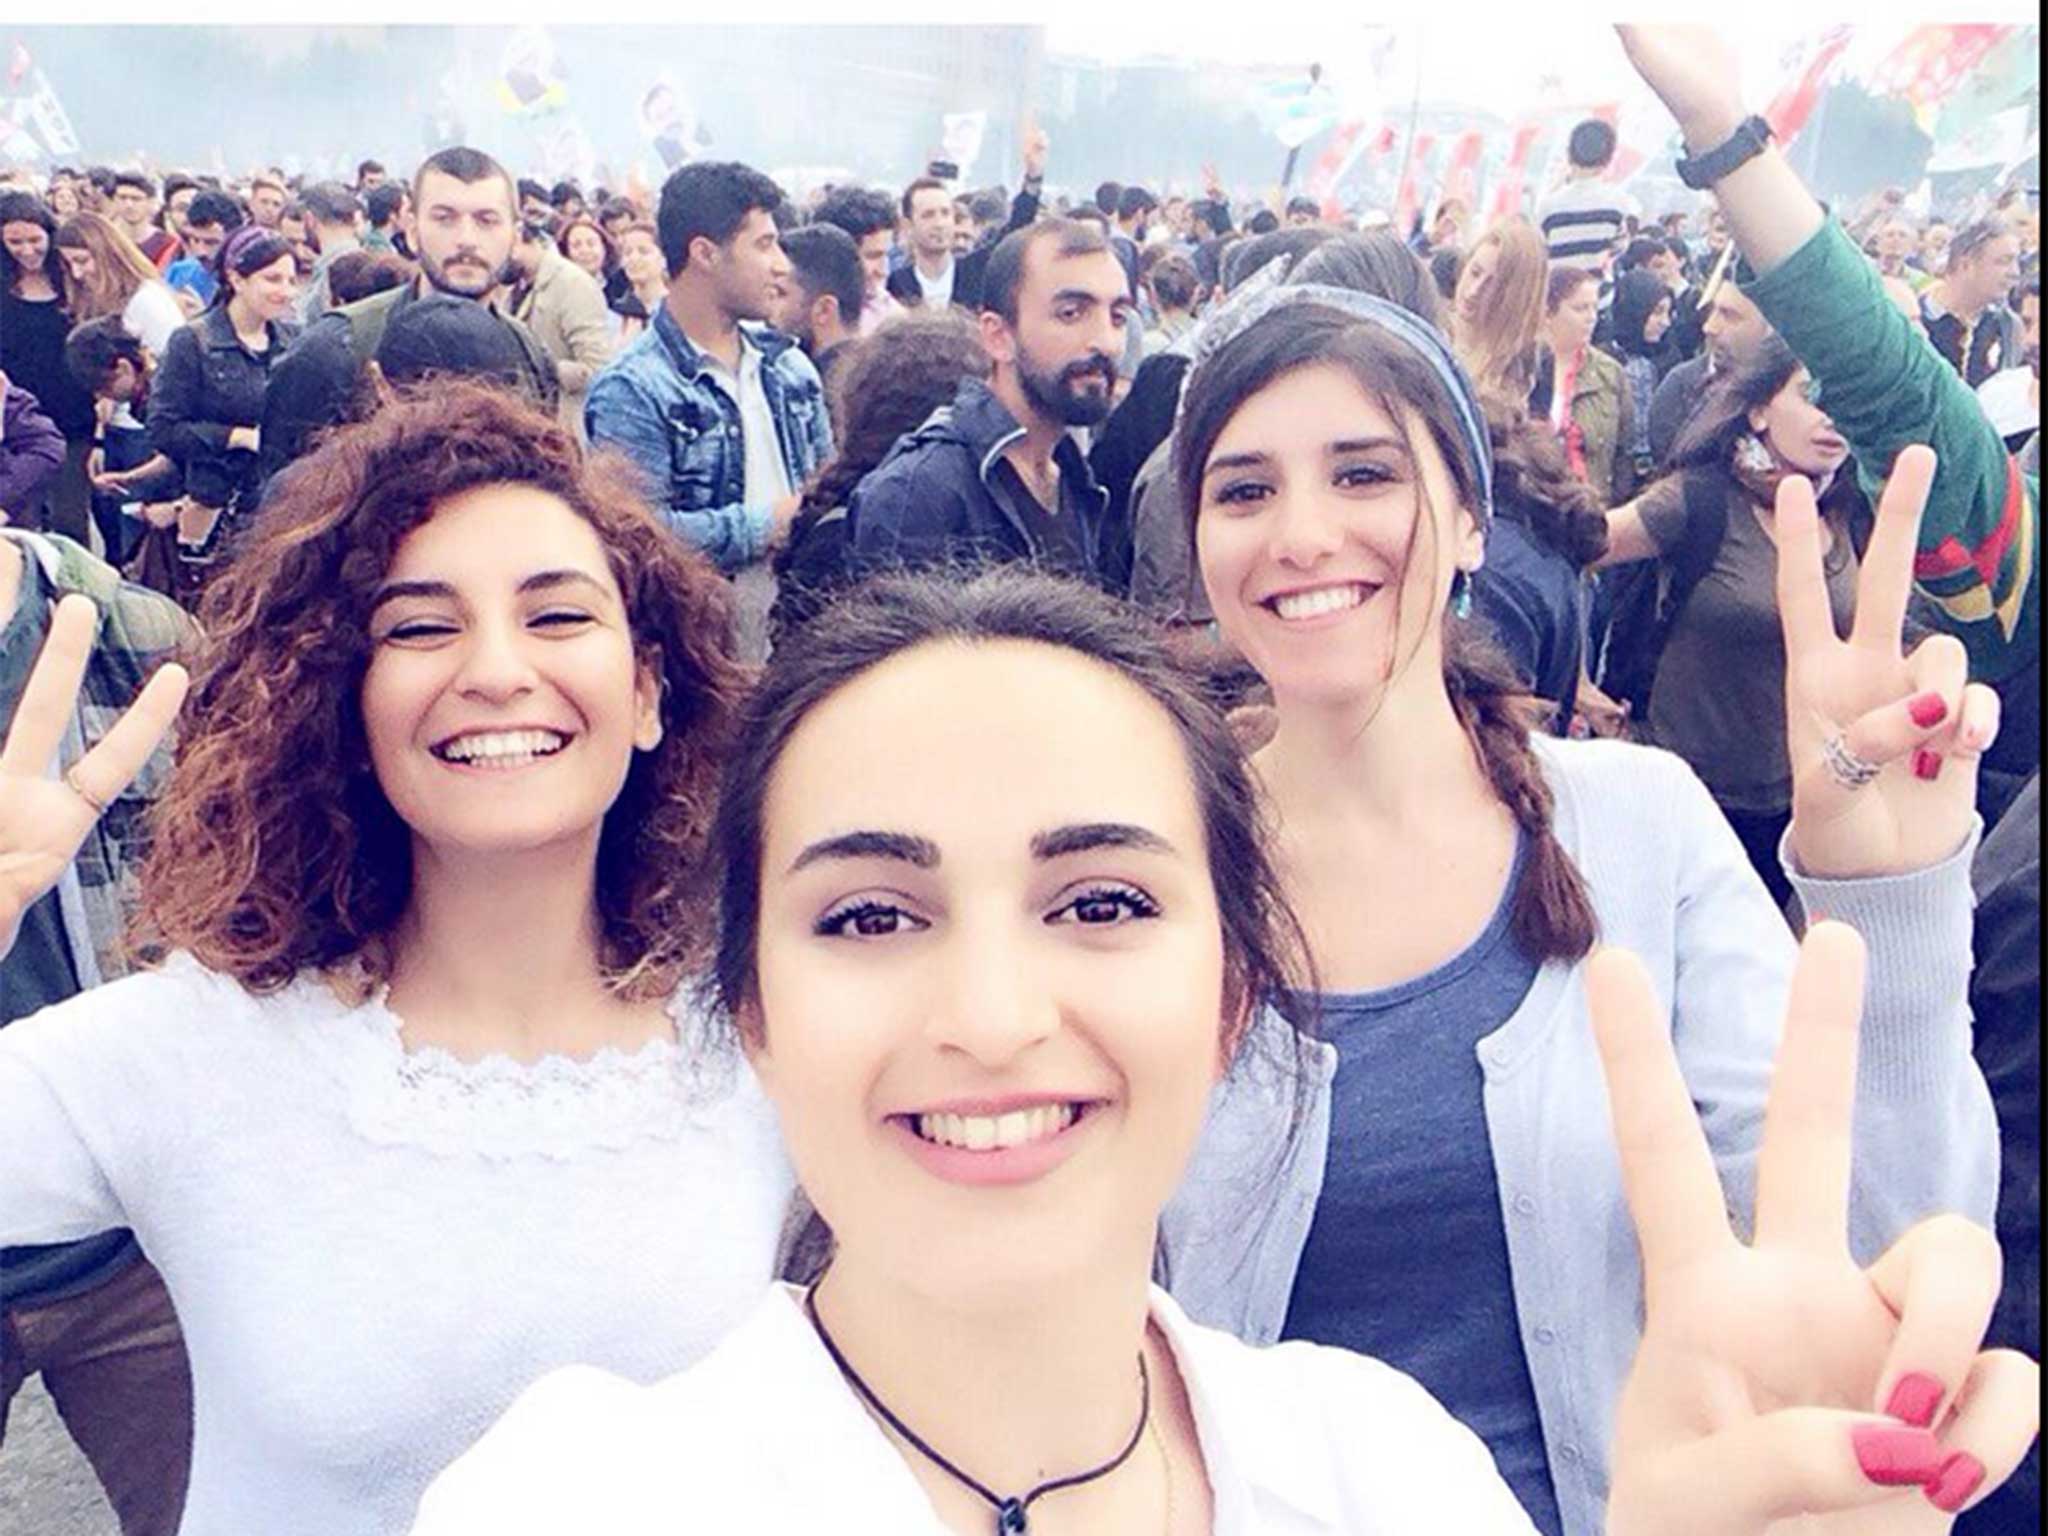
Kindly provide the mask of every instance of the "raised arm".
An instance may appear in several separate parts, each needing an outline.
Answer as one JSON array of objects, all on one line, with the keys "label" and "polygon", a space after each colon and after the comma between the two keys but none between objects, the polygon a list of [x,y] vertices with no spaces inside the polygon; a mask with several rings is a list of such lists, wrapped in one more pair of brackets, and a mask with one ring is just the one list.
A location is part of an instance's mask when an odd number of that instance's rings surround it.
[{"label": "raised arm", "polygon": [[[1823,406],[1855,451],[1865,482],[1875,495],[1903,449],[1920,442],[1934,449],[1939,467],[1921,527],[1915,576],[1946,628],[1965,642],[1974,674],[1998,682],[2039,658],[2038,477],[2023,476],[1970,390],[1892,302],[1873,269],[1809,193],[1782,154],[1771,146],[1723,178],[1712,189],[1756,278],[1743,286],[1819,383]],[[1727,141],[1745,118],[1734,60],[1722,40],[1703,28],[1621,26],[1619,33],[1633,65],[1673,113],[1691,154],[1703,153]]]}]

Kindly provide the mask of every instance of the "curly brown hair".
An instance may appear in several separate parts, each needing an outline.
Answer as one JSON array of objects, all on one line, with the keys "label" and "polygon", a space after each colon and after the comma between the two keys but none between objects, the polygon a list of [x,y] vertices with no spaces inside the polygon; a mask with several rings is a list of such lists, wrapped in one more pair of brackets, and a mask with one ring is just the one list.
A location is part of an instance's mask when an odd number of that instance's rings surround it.
[{"label": "curly brown hair", "polygon": [[636,652],[661,681],[662,742],[636,757],[600,833],[597,881],[601,964],[612,987],[634,1001],[666,998],[682,980],[707,932],[695,886],[722,761],[745,682],[730,652],[729,588],[709,563],[655,520],[625,459],[589,452],[554,418],[479,382],[441,381],[333,434],[275,484],[247,547],[207,591],[189,705],[171,782],[159,804],[135,937],[145,957],[178,947],[256,993],[276,990],[305,970],[357,966],[368,983],[389,976],[388,936],[411,899],[411,837],[372,772],[361,708],[373,597],[401,541],[452,495],[497,483],[530,486],[558,497],[595,530],[622,594]]}]

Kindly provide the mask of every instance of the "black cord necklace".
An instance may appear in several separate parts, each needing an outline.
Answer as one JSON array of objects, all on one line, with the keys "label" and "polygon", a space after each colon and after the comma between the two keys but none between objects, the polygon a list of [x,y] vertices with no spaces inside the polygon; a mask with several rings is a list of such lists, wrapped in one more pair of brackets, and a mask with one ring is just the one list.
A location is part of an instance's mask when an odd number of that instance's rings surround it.
[{"label": "black cord necklace", "polygon": [[1141,1409],[1138,1424],[1124,1448],[1110,1461],[1090,1471],[1040,1484],[1021,1497],[1002,1497],[951,1463],[905,1425],[876,1395],[841,1352],[823,1322],[815,1305],[816,1284],[805,1290],[805,1310],[819,1338],[844,1377],[864,1401],[892,1429],[932,1463],[987,1502],[995,1511],[994,1536],[1019,1536],[1028,1531],[1028,1509],[1039,1497],[1100,1479],[1119,1469],[1133,1455],[1149,1424],[1149,1375],[1142,1350],[1138,1357],[1141,1392]]}]

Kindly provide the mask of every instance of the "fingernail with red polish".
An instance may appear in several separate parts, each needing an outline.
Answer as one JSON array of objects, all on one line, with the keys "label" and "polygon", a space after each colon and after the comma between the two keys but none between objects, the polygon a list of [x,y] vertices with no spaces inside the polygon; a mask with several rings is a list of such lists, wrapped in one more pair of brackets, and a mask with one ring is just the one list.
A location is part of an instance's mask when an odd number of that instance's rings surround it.
[{"label": "fingernail with red polish", "polygon": [[1938,1509],[1951,1514],[1958,1512],[1977,1490],[1985,1479],[1986,1469],[1978,1459],[1966,1452],[1955,1452],[1944,1461],[1937,1475],[1925,1485],[1926,1496]]},{"label": "fingernail with red polish", "polygon": [[1865,1478],[1881,1486],[1926,1486],[1943,1474],[1943,1453],[1933,1434],[1926,1429],[1878,1424],[1862,1424],[1852,1429],[1852,1444]]},{"label": "fingernail with red polish", "polygon": [[1948,704],[1939,692],[1929,691],[1916,696],[1909,702],[1908,709],[1910,718],[1917,727],[1925,729],[1938,725],[1948,716]]},{"label": "fingernail with red polish", "polygon": [[1925,749],[1921,749],[1915,752],[1913,763],[1913,771],[1916,777],[1922,780],[1931,781],[1937,779],[1942,769],[1943,760],[1939,754]]},{"label": "fingernail with red polish", "polygon": [[1942,1383],[1927,1373],[1909,1373],[1896,1383],[1885,1411],[1892,1417],[1919,1428],[1930,1428],[1944,1393]]}]

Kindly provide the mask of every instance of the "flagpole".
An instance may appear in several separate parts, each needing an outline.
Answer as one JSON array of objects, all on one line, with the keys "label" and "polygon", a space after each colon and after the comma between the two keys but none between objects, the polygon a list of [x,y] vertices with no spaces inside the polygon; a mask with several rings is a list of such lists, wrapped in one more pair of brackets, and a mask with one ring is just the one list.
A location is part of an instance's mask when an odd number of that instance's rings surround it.
[{"label": "flagpole", "polygon": [[[1409,123],[1401,166],[1395,182],[1395,195],[1397,208],[1401,189],[1406,183],[1413,161],[1415,144],[1419,126],[1419,108],[1423,77],[1422,40],[1422,27],[1418,25],[1415,38],[1415,67]],[[1396,229],[1395,236],[1405,242],[1409,237],[1409,231]],[[1422,200],[1418,197],[1418,211]]]}]

